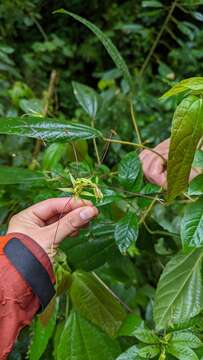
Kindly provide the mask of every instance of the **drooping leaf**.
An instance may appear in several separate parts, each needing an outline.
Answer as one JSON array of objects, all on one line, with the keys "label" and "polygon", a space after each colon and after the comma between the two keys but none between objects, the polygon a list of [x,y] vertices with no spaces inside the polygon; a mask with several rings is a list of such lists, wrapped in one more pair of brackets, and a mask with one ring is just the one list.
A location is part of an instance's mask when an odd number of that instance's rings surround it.
[{"label": "drooping leaf", "polygon": [[191,349],[185,345],[185,346],[177,344],[175,345],[169,345],[167,348],[167,352],[171,354],[176,358],[180,360],[199,360],[199,359],[195,352]]},{"label": "drooping leaf", "polygon": [[73,86],[74,94],[79,103],[87,114],[92,118],[95,118],[97,113],[98,105],[98,96],[96,92],[91,88],[90,87],[74,81],[73,84]]},{"label": "drooping leaf", "polygon": [[142,173],[141,164],[138,156],[136,152],[132,151],[124,156],[118,166],[118,177],[121,184],[128,190],[133,192],[134,191],[139,191],[141,187],[142,183]]},{"label": "drooping leaf", "polygon": [[132,79],[127,66],[123,58],[115,46],[105,33],[101,31],[98,27],[89,21],[71,12],[67,11],[63,9],[58,10],[53,13],[60,13],[68,15],[72,17],[83,24],[93,32],[102,43],[109,55],[110,55],[116,66],[121,72],[124,78],[128,84],[130,89],[133,90],[134,86],[133,85]]},{"label": "drooping leaf", "polygon": [[61,359],[72,360],[95,360],[95,358],[98,360],[105,360],[103,359],[113,360],[117,357],[120,352],[120,348],[118,342],[115,340],[113,340],[95,326],[88,321],[82,317],[76,312],[71,312],[67,320],[63,331],[60,337],[60,342],[56,350],[57,356],[57,360],[63,360]]},{"label": "drooping leaf", "polygon": [[191,78],[185,79],[181,81],[175,85],[169,90],[164,94],[162,95],[161,99],[165,99],[169,97],[174,96],[186,91],[196,91],[201,93],[203,89],[203,77],[193,77]]},{"label": "drooping leaf", "polygon": [[91,230],[91,232],[81,233],[81,235],[76,238],[69,238],[68,241],[64,241],[61,246],[67,255],[68,263],[73,266],[77,269],[82,269],[87,271],[91,271],[96,269],[101,266],[112,257],[116,255],[116,247],[114,237],[114,225],[97,222],[99,223],[95,224]]},{"label": "drooping leaf", "polygon": [[0,134],[14,135],[23,136],[39,139],[50,142],[67,142],[79,139],[90,139],[101,136],[101,133],[97,130],[85,125],[72,122],[63,121],[52,118],[22,117],[24,118],[16,117],[14,118],[0,118]]},{"label": "drooping leaf", "polygon": [[43,325],[39,318],[35,318],[33,325],[33,334],[31,339],[31,343],[29,349],[29,360],[36,360],[40,359],[47,347],[49,341],[54,331],[56,323],[56,319],[58,310],[59,302],[55,300],[54,306],[55,304],[55,310],[54,308],[52,314],[47,323],[46,326]]},{"label": "drooping leaf", "polygon": [[80,271],[73,272],[73,280],[72,285],[70,290],[70,294],[73,305],[75,309],[81,313],[81,315],[89,320],[99,327],[111,336],[115,336],[120,326],[126,315],[125,311],[121,305],[104,284],[93,274]]},{"label": "drooping leaf", "polygon": [[163,329],[173,324],[182,323],[193,317],[199,313],[202,307],[202,294],[201,271],[203,252],[202,248],[192,251],[186,255],[181,253],[172,258],[166,266],[160,278],[155,298],[154,313],[154,318],[157,329]]},{"label": "drooping leaf", "polygon": [[193,203],[191,203],[186,206],[184,215],[181,224],[181,237],[182,243],[184,248],[195,248],[202,247],[203,245],[203,198],[202,198],[197,201]]},{"label": "drooping leaf", "polygon": [[186,189],[189,180],[189,176],[197,145],[202,135],[203,107],[203,100],[195,96],[189,96],[182,101],[177,108],[174,115],[172,128],[167,171],[168,195],[167,197],[169,202],[177,196]]},{"label": "drooping leaf", "polygon": [[43,156],[43,170],[49,170],[55,167],[58,163],[64,154],[66,150],[66,144],[60,143],[51,143],[46,149]]},{"label": "drooping leaf", "polygon": [[33,183],[38,185],[41,184],[45,184],[46,182],[44,174],[40,171],[31,171],[27,169],[11,166],[13,167],[4,166],[0,166],[0,185],[19,184],[29,183],[33,184]]},{"label": "drooping leaf", "polygon": [[189,185],[188,190],[188,194],[191,196],[203,195],[203,174],[202,174],[200,175],[199,175],[192,180]]},{"label": "drooping leaf", "polygon": [[117,245],[121,253],[126,254],[127,250],[129,249],[131,245],[135,244],[136,240],[137,240],[139,228],[138,219],[136,214],[132,212],[128,212],[116,225],[115,230],[115,234],[114,234],[116,242]]},{"label": "drooping leaf", "polygon": [[170,345],[175,345],[177,344],[185,346],[192,348],[197,348],[203,345],[201,341],[196,335],[191,332],[187,331],[174,331],[172,335],[172,339],[170,341]]}]

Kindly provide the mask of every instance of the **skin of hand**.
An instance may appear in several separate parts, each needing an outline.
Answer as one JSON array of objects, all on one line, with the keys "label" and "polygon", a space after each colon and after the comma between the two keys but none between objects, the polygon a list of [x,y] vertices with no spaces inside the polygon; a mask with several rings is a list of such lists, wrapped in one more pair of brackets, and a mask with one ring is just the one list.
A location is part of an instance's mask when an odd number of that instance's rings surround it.
[{"label": "skin of hand", "polygon": [[71,198],[52,198],[38,203],[20,212],[12,217],[9,224],[7,233],[11,233],[16,232],[24,234],[30,237],[40,245],[49,256],[53,262],[52,248],[54,243],[54,249],[56,249],[62,240],[66,237],[72,237],[77,235],[80,229],[88,225],[88,223],[98,215],[98,210],[90,201]]},{"label": "skin of hand", "polygon": [[[147,180],[160,186],[165,189],[167,188],[167,176],[166,163],[164,163],[163,159],[159,156],[149,150],[145,150],[140,153],[140,161],[141,159],[144,174]],[[166,160],[167,162],[168,157],[170,142],[170,138],[165,140],[158,145],[154,148],[155,151],[163,156]],[[199,170],[195,168],[192,168],[190,175],[190,181],[195,177],[200,174]]]}]

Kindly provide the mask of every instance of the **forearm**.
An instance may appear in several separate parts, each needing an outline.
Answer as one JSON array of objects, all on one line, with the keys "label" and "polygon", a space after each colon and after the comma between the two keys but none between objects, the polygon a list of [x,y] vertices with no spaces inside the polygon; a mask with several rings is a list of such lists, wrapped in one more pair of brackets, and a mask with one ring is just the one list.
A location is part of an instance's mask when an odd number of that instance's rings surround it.
[{"label": "forearm", "polygon": [[[29,274],[29,270],[31,271],[30,278],[32,284],[35,273],[35,265],[26,264],[23,269],[24,274],[20,273],[19,269],[17,270],[9,256],[5,254],[5,249],[9,249],[8,245],[13,244],[11,239],[15,238],[20,240],[20,244],[25,250],[27,249],[31,256],[33,255],[38,263],[42,265],[49,277],[52,283],[54,283],[54,278],[51,264],[45,252],[30,238],[21,234],[16,234],[14,233],[0,238],[0,335],[1,333],[0,342],[0,360],[5,360],[10,352],[21,329],[30,323],[32,319],[39,309],[41,300],[34,292],[27,280],[25,280],[25,274]],[[20,264],[19,259],[17,259],[16,264]],[[23,259],[23,265],[27,260]]]}]

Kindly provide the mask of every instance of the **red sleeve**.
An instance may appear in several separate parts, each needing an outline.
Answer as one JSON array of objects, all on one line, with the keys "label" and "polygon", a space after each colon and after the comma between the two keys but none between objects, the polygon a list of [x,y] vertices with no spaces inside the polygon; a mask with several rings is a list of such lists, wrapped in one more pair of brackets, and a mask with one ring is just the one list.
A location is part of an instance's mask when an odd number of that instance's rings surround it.
[{"label": "red sleeve", "polygon": [[47,271],[53,283],[55,282],[52,266],[47,255],[41,247],[37,243],[27,236],[19,233],[11,233],[3,237],[0,237],[0,360],[6,360],[8,355],[11,351],[17,337],[22,328],[30,323],[40,306],[39,300],[34,294],[29,286],[3,253],[3,248],[10,239],[14,237],[18,238],[33,254],[41,263]]}]

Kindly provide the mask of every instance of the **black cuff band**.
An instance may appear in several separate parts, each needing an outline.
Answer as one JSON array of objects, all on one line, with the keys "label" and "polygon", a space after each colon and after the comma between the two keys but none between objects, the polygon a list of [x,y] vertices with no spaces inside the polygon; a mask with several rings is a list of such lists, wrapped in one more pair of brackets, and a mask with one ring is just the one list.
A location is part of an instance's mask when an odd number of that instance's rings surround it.
[{"label": "black cuff band", "polygon": [[42,310],[47,306],[55,294],[55,290],[48,273],[46,270],[38,260],[24,244],[20,240],[16,238],[10,239],[3,249],[5,254],[12,264],[21,275],[23,278],[29,285],[39,300],[42,308]]}]

